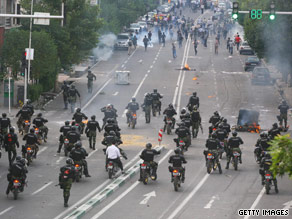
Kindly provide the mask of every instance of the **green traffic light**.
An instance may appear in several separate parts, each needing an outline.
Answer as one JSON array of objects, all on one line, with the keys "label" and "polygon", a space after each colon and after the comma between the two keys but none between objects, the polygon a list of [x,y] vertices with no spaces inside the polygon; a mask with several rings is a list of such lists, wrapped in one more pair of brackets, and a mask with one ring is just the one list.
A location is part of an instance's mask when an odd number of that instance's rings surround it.
[{"label": "green traffic light", "polygon": [[269,17],[270,20],[275,20],[275,15],[273,14],[272,13]]},{"label": "green traffic light", "polygon": [[237,19],[238,18],[238,14],[233,14],[232,17],[233,19]]}]

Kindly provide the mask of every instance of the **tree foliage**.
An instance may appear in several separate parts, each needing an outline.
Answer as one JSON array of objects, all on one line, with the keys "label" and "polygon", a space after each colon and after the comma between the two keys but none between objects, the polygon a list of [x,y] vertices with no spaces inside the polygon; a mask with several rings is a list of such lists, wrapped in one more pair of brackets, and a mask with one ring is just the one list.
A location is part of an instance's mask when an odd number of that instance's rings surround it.
[{"label": "tree foliage", "polygon": [[272,169],[274,175],[278,175],[282,176],[287,173],[292,180],[292,138],[291,140],[289,133],[288,135],[280,136],[280,135],[276,137],[273,141],[271,141],[269,149],[272,157],[273,162],[271,167],[271,171]]}]

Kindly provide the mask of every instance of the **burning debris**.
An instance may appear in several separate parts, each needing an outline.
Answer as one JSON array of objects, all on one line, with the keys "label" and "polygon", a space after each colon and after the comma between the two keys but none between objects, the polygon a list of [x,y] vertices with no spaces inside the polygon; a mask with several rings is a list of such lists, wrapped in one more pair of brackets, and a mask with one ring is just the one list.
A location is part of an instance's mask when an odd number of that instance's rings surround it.
[{"label": "burning debris", "polygon": [[236,131],[241,131],[255,133],[260,133],[261,129],[260,125],[258,124],[259,120],[259,112],[251,110],[241,109],[239,112],[238,120],[237,125],[235,128]]}]

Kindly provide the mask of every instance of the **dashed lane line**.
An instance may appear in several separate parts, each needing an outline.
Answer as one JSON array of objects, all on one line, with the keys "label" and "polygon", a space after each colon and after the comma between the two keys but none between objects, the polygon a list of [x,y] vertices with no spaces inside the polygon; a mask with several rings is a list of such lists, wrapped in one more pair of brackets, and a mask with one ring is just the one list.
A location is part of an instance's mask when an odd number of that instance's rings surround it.
[{"label": "dashed lane line", "polygon": [[14,206],[10,206],[12,207],[9,207],[1,212],[0,211],[0,216],[4,214],[14,208]]},{"label": "dashed lane line", "polygon": [[46,188],[47,187],[53,183],[53,181],[51,181],[47,183],[39,189],[32,193],[31,195],[34,196],[35,195]]}]

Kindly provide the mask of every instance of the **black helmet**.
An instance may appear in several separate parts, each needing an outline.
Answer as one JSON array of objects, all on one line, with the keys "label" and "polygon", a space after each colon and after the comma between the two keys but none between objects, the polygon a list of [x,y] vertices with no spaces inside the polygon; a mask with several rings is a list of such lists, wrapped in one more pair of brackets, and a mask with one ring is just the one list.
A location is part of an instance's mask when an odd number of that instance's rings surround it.
[{"label": "black helmet", "polygon": [[109,135],[113,136],[117,136],[116,135],[115,131],[111,130],[109,133]]},{"label": "black helmet", "polygon": [[193,96],[196,96],[197,94],[197,92],[193,92]]},{"label": "black helmet", "polygon": [[29,104],[31,103],[31,100],[29,99],[27,99],[26,103]]},{"label": "black helmet", "polygon": [[215,110],[214,115],[218,116],[219,114],[217,110],[216,112]]},{"label": "black helmet", "polygon": [[88,70],[89,75],[91,72],[91,70]]},{"label": "black helmet", "polygon": [[274,123],[273,126],[274,128],[278,128],[278,124],[276,123]]},{"label": "black helmet", "polygon": [[76,112],[81,112],[81,110],[82,109],[78,108],[77,107]]},{"label": "black helmet", "polygon": [[232,134],[232,136],[236,137],[237,136],[237,132],[235,131],[233,131]]},{"label": "black helmet", "polygon": [[41,117],[42,117],[42,113],[40,113],[36,116]]},{"label": "black helmet", "polygon": [[178,148],[177,148],[174,150],[175,154],[179,154],[180,153],[180,149]]},{"label": "black helmet", "polygon": [[157,91],[157,89],[154,89],[153,92],[156,93]]},{"label": "black helmet", "polygon": [[7,114],[6,113],[2,113],[2,117],[5,118],[6,118]]},{"label": "black helmet", "polygon": [[186,117],[190,117],[190,113],[187,112],[185,115]]},{"label": "black helmet", "polygon": [[67,158],[66,160],[66,164],[71,164],[72,165],[73,164],[73,160],[71,158]]},{"label": "black helmet", "polygon": [[135,96],[134,98],[133,96],[131,100],[133,101],[131,102],[133,102],[137,101],[136,100]]},{"label": "black helmet", "polygon": [[70,121],[65,121],[65,125],[69,125],[70,123]]},{"label": "black helmet", "polygon": [[185,114],[186,112],[186,108],[182,108],[181,110],[181,114]]},{"label": "black helmet", "polygon": [[169,105],[170,108],[173,108],[173,104],[171,102]]},{"label": "black helmet", "polygon": [[71,86],[72,89],[75,89],[75,85],[73,83]]},{"label": "black helmet", "polygon": [[95,114],[94,116],[93,114],[91,117],[92,120],[95,120],[96,118]]},{"label": "black helmet", "polygon": [[34,133],[35,132],[34,128],[31,128],[30,131],[30,133]]},{"label": "black helmet", "polygon": [[24,166],[25,165],[27,160],[24,158],[22,158],[18,161]]},{"label": "black helmet", "polygon": [[185,126],[186,125],[185,122],[181,122],[180,125],[181,126]]},{"label": "black helmet", "polygon": [[223,123],[227,123],[227,119],[225,117],[223,120]]},{"label": "black helmet", "polygon": [[152,144],[151,143],[147,143],[146,146],[147,149],[151,149],[152,148]]},{"label": "black helmet", "polygon": [[18,155],[17,157],[16,155],[16,162],[20,161],[22,158],[22,157]]},{"label": "black helmet", "polygon": [[76,131],[76,127],[74,126],[72,126],[71,129],[72,131]]},{"label": "black helmet", "polygon": [[214,133],[210,136],[213,138],[216,138],[217,137],[216,133]]},{"label": "black helmet", "polygon": [[221,124],[220,123],[218,127],[221,129],[223,128],[223,125]]},{"label": "black helmet", "polygon": [[9,132],[14,133],[15,129],[14,131],[14,127],[10,127]]},{"label": "black helmet", "polygon": [[194,106],[193,109],[195,111],[197,111],[197,106]]},{"label": "black helmet", "polygon": [[260,135],[261,138],[265,137],[265,133],[263,132],[261,132]]},{"label": "black helmet", "polygon": [[82,144],[81,141],[77,141],[75,144],[76,149],[77,148],[81,148]]},{"label": "black helmet", "polygon": [[288,103],[284,100],[283,99],[282,104],[286,104]]}]

